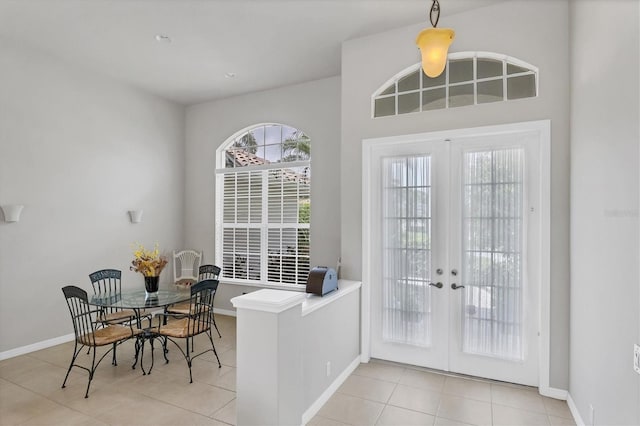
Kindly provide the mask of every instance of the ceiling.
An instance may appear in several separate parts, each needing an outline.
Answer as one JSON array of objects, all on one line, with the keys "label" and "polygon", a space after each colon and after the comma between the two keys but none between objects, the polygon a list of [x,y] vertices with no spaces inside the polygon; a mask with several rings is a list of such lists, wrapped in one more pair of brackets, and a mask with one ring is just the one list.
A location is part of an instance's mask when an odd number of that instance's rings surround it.
[{"label": "ceiling", "polygon": [[[182,104],[191,104],[333,76],[340,73],[341,45],[343,41],[413,24],[427,23],[430,0],[0,0],[0,35],[17,43],[47,52],[74,65],[97,71],[157,95]],[[484,6],[504,0],[440,0],[443,22],[447,15]],[[155,40],[159,34],[170,36],[171,42]],[[226,77],[227,72],[235,74],[233,78]]]}]

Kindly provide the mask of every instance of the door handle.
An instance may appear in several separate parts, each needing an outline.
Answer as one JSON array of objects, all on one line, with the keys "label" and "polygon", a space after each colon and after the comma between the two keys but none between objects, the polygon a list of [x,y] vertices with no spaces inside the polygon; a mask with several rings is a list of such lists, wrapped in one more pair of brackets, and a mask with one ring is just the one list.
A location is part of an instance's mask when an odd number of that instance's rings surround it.
[{"label": "door handle", "polygon": [[457,285],[456,283],[452,283],[454,284],[451,284],[451,288],[454,290],[460,289],[461,288],[465,288],[465,286],[463,285]]},{"label": "door handle", "polygon": [[429,283],[430,286],[433,286],[439,288],[439,289],[443,287],[443,286],[442,282],[438,282],[436,283]]}]

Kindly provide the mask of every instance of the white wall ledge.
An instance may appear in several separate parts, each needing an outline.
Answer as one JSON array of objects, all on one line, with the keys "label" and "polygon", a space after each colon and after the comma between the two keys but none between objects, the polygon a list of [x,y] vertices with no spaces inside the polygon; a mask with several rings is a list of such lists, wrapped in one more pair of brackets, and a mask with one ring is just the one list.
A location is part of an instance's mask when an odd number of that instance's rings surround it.
[{"label": "white wall ledge", "polygon": [[340,280],[338,282],[338,289],[324,296],[320,296],[313,294],[306,294],[305,299],[302,305],[302,315],[303,317],[359,289],[362,283],[360,281]]},{"label": "white wall ledge", "polygon": [[283,312],[303,302],[305,297],[303,293],[290,291],[267,289],[263,289],[233,298],[231,302],[236,309],[247,309],[264,312],[279,313]]}]

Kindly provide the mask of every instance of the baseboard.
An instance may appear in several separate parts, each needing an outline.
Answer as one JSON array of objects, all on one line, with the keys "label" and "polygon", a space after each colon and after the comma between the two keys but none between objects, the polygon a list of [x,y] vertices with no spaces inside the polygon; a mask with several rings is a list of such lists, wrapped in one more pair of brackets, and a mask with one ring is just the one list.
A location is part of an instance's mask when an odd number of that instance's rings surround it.
[{"label": "baseboard", "polygon": [[236,312],[235,310],[231,310],[215,308],[214,307],[213,312],[217,314],[229,316],[236,317]]},{"label": "baseboard", "polygon": [[322,407],[344,382],[358,366],[360,363],[360,355],[358,355],[343,371],[320,396],[302,415],[302,424],[305,425],[313,418]]},{"label": "baseboard", "polygon": [[74,333],[51,339],[20,347],[6,351],[0,353],[0,361],[44,349],[74,340],[75,336]]},{"label": "baseboard", "polygon": [[539,389],[539,393],[544,396],[556,399],[563,400],[567,400],[568,395],[568,391],[561,389],[546,387],[547,388],[540,387]]},{"label": "baseboard", "polygon": [[586,424],[582,418],[570,394],[568,394],[567,397],[567,402],[568,406],[576,424],[576,426],[586,426]]}]

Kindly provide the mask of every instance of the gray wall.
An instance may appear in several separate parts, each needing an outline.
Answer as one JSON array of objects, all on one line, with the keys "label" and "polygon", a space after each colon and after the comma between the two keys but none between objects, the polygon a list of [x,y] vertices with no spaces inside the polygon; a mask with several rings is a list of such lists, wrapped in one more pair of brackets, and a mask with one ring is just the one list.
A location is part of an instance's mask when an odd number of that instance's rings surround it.
[{"label": "gray wall", "polygon": [[539,94],[536,98],[372,119],[370,101],[372,93],[396,73],[420,60],[418,51],[414,44],[415,36],[425,25],[413,26],[343,43],[342,63],[342,189],[341,206],[343,278],[361,280],[361,185],[362,139],[369,138],[545,119],[551,119],[552,134],[551,151],[551,322],[552,326],[550,386],[562,389],[568,389],[569,329],[569,126],[569,36],[568,32],[569,8],[567,1],[539,2],[514,0],[456,15],[447,15],[445,6],[439,27],[453,27],[457,34],[449,52],[472,51],[487,51],[505,54],[525,61],[540,68]]},{"label": "gray wall", "polygon": [[640,343],[639,204],[640,82],[640,5],[638,1],[614,0],[572,1],[571,148],[571,346],[570,393],[585,424],[591,424],[590,405],[593,405],[595,425],[640,425],[640,376],[632,370],[633,343]]},{"label": "gray wall", "polygon": [[[340,81],[339,76],[307,83],[191,106],[186,109],[186,160],[185,219],[185,246],[203,250],[203,262],[214,262],[215,256],[215,150],[236,132],[254,124],[269,122],[286,124],[304,131],[311,138],[312,154],[311,221],[311,265],[335,265],[340,252],[340,175],[339,171],[340,139]],[[243,293],[253,291],[258,288],[226,284],[222,281],[216,297],[216,308],[232,310],[230,299]]]},{"label": "gray wall", "polygon": [[[132,258],[131,243],[138,241],[148,245],[158,242],[162,249],[170,250],[181,243],[183,168],[184,111],[181,107],[64,63],[24,46],[0,38],[0,204],[25,204],[20,223],[7,223],[0,220],[0,352],[72,333],[71,321],[61,290],[63,285],[74,284],[90,291],[88,274],[98,269],[110,267],[123,269],[123,286],[143,288],[143,276],[127,270]],[[126,210],[135,208],[144,209],[143,222],[135,225],[130,223]],[[165,283],[171,278],[169,268],[160,277]]]}]

